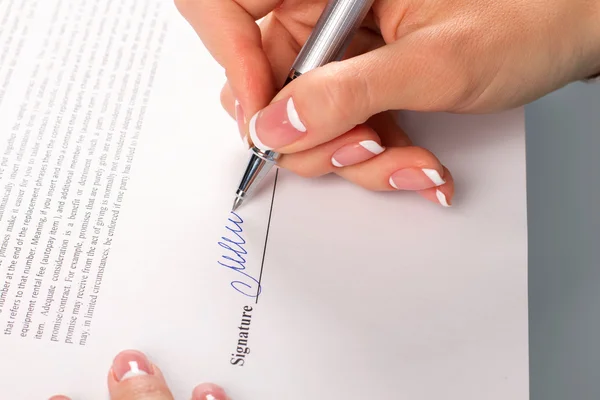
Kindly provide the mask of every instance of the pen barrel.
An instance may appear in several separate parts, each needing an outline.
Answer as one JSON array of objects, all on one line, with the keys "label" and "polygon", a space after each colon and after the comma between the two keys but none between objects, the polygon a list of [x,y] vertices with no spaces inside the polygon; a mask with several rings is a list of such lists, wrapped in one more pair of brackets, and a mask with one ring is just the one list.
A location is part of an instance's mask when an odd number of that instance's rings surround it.
[{"label": "pen barrel", "polygon": [[302,74],[333,61],[339,61],[343,56],[355,33],[362,23],[375,0],[330,0],[321,15],[314,29],[293,64],[292,69]]},{"label": "pen barrel", "polygon": [[257,185],[256,182],[260,182],[268,173],[275,164],[277,159],[280,155],[277,153],[270,151],[263,152],[263,151],[257,148],[253,148],[251,154],[250,159],[245,170],[237,190],[236,196],[244,199],[252,194]]}]

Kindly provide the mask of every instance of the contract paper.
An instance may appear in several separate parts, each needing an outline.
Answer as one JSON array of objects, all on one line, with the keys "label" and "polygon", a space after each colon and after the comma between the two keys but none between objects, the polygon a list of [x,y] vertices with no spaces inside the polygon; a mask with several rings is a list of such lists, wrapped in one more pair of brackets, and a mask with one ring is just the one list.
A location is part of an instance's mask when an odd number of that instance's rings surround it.
[{"label": "contract paper", "polygon": [[226,77],[170,0],[1,0],[0,5],[0,374],[0,399],[39,400],[60,392],[75,399],[106,400],[105,379],[114,354],[126,348],[140,349],[163,370],[176,399],[187,399],[198,382],[222,384],[233,400],[284,399],[454,399],[519,400],[528,398],[527,259],[524,121],[522,109],[489,116],[401,113],[398,120],[416,142],[435,152],[454,174],[457,190],[452,209],[438,206],[412,193],[372,193],[333,176],[306,180],[284,170],[274,170],[253,200],[231,214],[232,197],[248,157],[233,121],[221,108],[218,95]]}]

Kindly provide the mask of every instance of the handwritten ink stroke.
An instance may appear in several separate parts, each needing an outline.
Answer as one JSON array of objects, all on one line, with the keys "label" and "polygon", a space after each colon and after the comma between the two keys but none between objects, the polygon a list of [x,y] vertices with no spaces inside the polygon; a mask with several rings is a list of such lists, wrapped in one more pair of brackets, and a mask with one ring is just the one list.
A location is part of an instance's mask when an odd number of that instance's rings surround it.
[{"label": "handwritten ink stroke", "polygon": [[242,225],[244,221],[239,215],[232,211],[226,228],[229,232],[217,244],[226,250],[217,264],[227,268],[239,274],[239,279],[231,282],[231,286],[240,293],[248,297],[256,298],[260,293],[262,288],[258,280],[246,272],[246,257],[248,253],[245,248],[246,241],[242,235],[243,231]]}]

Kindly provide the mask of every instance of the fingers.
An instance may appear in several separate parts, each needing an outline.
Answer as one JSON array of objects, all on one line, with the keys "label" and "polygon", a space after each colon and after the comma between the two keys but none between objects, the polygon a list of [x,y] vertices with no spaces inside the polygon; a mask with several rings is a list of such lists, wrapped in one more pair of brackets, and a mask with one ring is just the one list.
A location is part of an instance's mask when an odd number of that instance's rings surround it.
[{"label": "fingers", "polygon": [[[158,367],[150,362],[144,354],[135,350],[124,350],[115,357],[107,378],[110,400],[173,400],[173,396],[169,389],[162,373]],[[197,386],[193,391],[191,400],[229,400],[224,390],[217,385],[206,383]],[[67,396],[52,396],[49,400],[71,400]]]},{"label": "fingers", "polygon": [[247,112],[252,113],[269,103],[275,94],[275,84],[269,60],[262,48],[260,29],[254,21],[264,16],[276,7],[280,0],[175,0],[176,5],[183,17],[187,20],[197,33],[211,54],[225,69],[229,84],[236,95],[238,100]]},{"label": "fingers", "polygon": [[204,383],[195,387],[192,394],[192,400],[229,400],[229,398],[223,389],[216,385],[208,383]]},{"label": "fingers", "polygon": [[348,166],[336,173],[341,176],[369,190],[376,191],[409,190],[413,191],[426,189],[443,184],[443,167],[437,158],[430,152],[420,147],[412,146],[389,148],[377,157],[355,166]]},{"label": "fingers", "polygon": [[279,160],[278,165],[283,168],[290,170],[296,174],[305,177],[315,177],[327,174],[333,172],[343,166],[352,165],[363,162],[378,155],[384,151],[379,137],[375,131],[370,127],[363,124],[355,128],[343,135],[329,142],[311,149],[302,152],[285,155]]},{"label": "fingers", "polygon": [[[281,23],[281,22],[270,14],[261,21],[260,26],[263,50],[270,63],[270,70],[275,84],[277,88],[281,87],[297,54],[299,47],[287,29]],[[233,117],[237,120],[238,125],[238,129],[243,139],[247,134],[247,125],[249,117],[261,107],[265,106],[271,99],[266,99],[263,103],[253,106],[251,101],[244,104],[242,99],[246,97],[239,90],[235,94],[230,82],[226,82],[221,92],[221,103],[224,109]],[[249,70],[247,74],[254,74],[254,71]]]},{"label": "fingers", "polygon": [[371,116],[384,111],[398,109],[432,110],[449,107],[456,97],[457,92],[464,82],[453,80],[453,76],[436,66],[429,66],[436,57],[412,44],[410,39],[404,39],[394,43],[344,61],[329,64],[307,73],[293,81],[278,93],[271,104],[252,117],[249,128],[252,140],[256,145],[264,150],[274,150],[285,154],[303,151],[329,141],[368,120]]},{"label": "fingers", "polygon": [[143,353],[133,350],[127,350],[120,353],[115,357],[107,378],[109,391],[111,400],[174,400],[160,369],[152,364]]},{"label": "fingers", "polygon": [[[400,147],[411,146],[411,140],[402,129],[398,126],[394,117],[391,112],[387,112],[378,114],[370,119],[368,123],[372,128],[376,130],[384,146],[389,147]],[[451,206],[451,201],[454,195],[454,180],[449,170],[443,166],[443,171],[442,178],[446,182],[439,186],[417,191],[423,197],[435,203],[438,203],[444,206]],[[340,172],[344,173],[343,168]]]},{"label": "fingers", "polygon": [[431,152],[419,147],[412,146],[388,148],[378,156],[359,164],[343,168],[337,171],[338,175],[360,186],[373,191],[416,191],[425,198],[446,207],[450,206],[454,192],[454,182],[450,173]]},{"label": "fingers", "polygon": [[433,154],[424,148],[412,146],[409,138],[396,123],[391,113],[379,113],[368,120],[368,124],[361,124],[342,135],[326,143],[304,151],[284,155],[278,162],[279,166],[303,177],[312,178],[333,172],[346,179],[366,189],[376,191],[415,191],[427,199],[444,206],[450,206],[454,191],[454,182],[450,173]]},{"label": "fingers", "polygon": [[454,193],[454,182],[450,173],[431,152],[417,146],[393,147],[383,148],[379,137],[368,126],[362,125],[328,143],[306,151],[283,156],[279,165],[303,177],[315,177],[333,172],[351,182],[371,191],[415,191],[426,199],[446,207],[451,206]]},{"label": "fingers", "polygon": [[[296,57],[301,47],[294,35],[284,26],[279,18],[276,18],[270,13],[259,25],[262,39],[262,48],[270,62],[273,76],[276,83],[276,88],[280,88],[283,84]],[[241,137],[244,138],[247,134],[248,119],[253,115],[241,104],[228,81],[221,90],[221,103],[223,107],[237,122]],[[347,49],[345,56],[347,58],[381,47],[384,43],[380,36],[365,28],[361,28]]]},{"label": "fingers", "polygon": [[[138,351],[132,350],[127,350],[118,354],[115,358],[111,369],[108,376],[108,386],[111,400],[173,400],[173,396],[169,389],[162,373],[158,367],[150,362],[144,354]],[[229,400],[223,389],[213,384],[202,384],[195,388],[192,395],[192,400]]]},{"label": "fingers", "polygon": [[[454,192],[454,182],[450,173],[432,153],[425,149],[410,145],[410,140],[396,124],[392,117],[385,112],[369,120],[369,125],[362,124],[327,143],[305,151],[284,155],[278,165],[304,177],[315,177],[333,172],[357,185],[372,191],[415,191],[426,199],[446,207],[450,206]],[[377,132],[371,127],[377,127]]]},{"label": "fingers", "polygon": [[[248,147],[247,131],[254,145],[265,150],[272,149],[285,154],[279,165],[302,176],[311,177],[333,172],[369,190],[403,190],[416,191],[424,197],[443,205],[450,205],[454,190],[452,176],[433,154],[424,149],[412,146],[409,138],[398,128],[390,114],[383,111],[402,107],[403,101],[412,102],[419,108],[427,109],[431,96],[425,95],[415,85],[415,73],[411,75],[404,72],[423,72],[422,52],[405,53],[406,59],[399,61],[398,54],[403,52],[400,45],[382,47],[380,42],[368,40],[368,32],[365,40],[358,41],[349,52],[373,51],[310,72],[294,81],[280,92],[269,106],[251,115],[242,103],[232,82],[228,82],[222,91],[221,100],[226,110],[237,119],[242,139]],[[293,38],[277,18],[266,17],[260,27],[262,34],[261,50],[271,64],[273,81],[283,80],[298,50]],[[438,83],[434,89],[443,91],[444,86]],[[424,87],[432,86],[431,80],[424,79],[428,83]]]}]

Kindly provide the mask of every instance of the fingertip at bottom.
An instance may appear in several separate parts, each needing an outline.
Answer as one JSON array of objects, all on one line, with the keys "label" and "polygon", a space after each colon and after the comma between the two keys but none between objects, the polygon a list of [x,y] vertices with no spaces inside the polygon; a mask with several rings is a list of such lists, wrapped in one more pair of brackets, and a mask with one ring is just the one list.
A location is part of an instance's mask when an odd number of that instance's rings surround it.
[{"label": "fingertip at bottom", "polygon": [[217,385],[210,383],[204,383],[195,387],[192,394],[192,400],[230,400],[223,389]]},{"label": "fingertip at bottom", "polygon": [[57,395],[52,397],[48,400],[72,400],[68,397],[63,395]]}]

